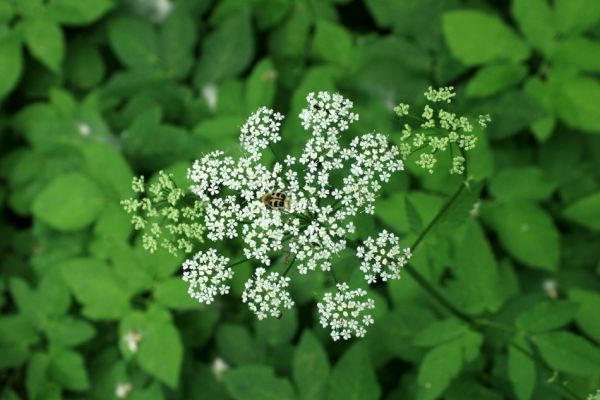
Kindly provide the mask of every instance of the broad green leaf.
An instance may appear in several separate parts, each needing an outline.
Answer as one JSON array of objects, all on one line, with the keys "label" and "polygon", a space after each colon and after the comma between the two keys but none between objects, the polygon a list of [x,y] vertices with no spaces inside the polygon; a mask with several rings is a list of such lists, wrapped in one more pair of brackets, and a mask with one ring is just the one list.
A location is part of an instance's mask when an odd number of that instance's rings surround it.
[{"label": "broad green leaf", "polygon": [[87,226],[95,220],[104,207],[104,195],[94,181],[84,174],[77,172],[71,172],[59,176],[52,180],[36,198],[32,207],[33,214],[57,230],[66,231],[78,230]]},{"label": "broad green leaf", "polygon": [[289,13],[294,3],[292,0],[259,0],[254,7],[253,12],[256,19],[257,25],[260,30],[271,28],[279,24]]},{"label": "broad green leaf", "polygon": [[263,347],[257,343],[255,339],[248,331],[245,327],[239,325],[227,324],[221,324],[216,333],[216,337],[217,347],[223,359],[230,364],[237,365],[259,363],[264,362],[265,356]]},{"label": "broad green leaf", "polygon": [[45,272],[38,285],[37,290],[37,295],[41,307],[47,315],[56,317],[64,315],[68,311],[71,304],[71,298],[67,286],[61,273],[58,269]]},{"label": "broad green leaf", "polygon": [[552,10],[547,0],[513,0],[512,5],[512,12],[521,30],[530,44],[534,47],[547,54],[551,49],[556,36],[556,31],[553,18]]},{"label": "broad green leaf", "polygon": [[268,107],[272,106],[276,93],[277,71],[274,65],[270,59],[263,59],[255,65],[246,82],[245,95],[246,110],[251,113],[263,106]]},{"label": "broad green leaf", "polygon": [[200,60],[194,76],[194,81],[197,87],[202,87],[208,83],[220,82],[225,79],[234,77],[246,69],[254,55],[255,47],[250,16],[246,11],[231,16],[221,23],[215,30],[205,37],[200,54]]},{"label": "broad green leaf", "polygon": [[408,196],[404,196],[406,213],[407,220],[409,224],[410,228],[412,232],[417,234],[421,232],[423,228],[423,224],[420,215]]},{"label": "broad green leaf", "polygon": [[468,330],[467,326],[459,320],[455,318],[447,318],[447,319],[436,321],[431,323],[416,336],[414,340],[414,343],[419,346],[432,347],[452,341],[458,338]]},{"label": "broad green leaf", "polygon": [[442,18],[444,35],[451,51],[456,58],[466,65],[476,65],[498,60],[506,60],[519,61],[525,59],[529,56],[529,49],[517,34],[498,17],[477,10],[458,10],[445,13]]},{"label": "broad green leaf", "polygon": [[316,24],[312,45],[312,54],[319,60],[324,61],[344,67],[348,67],[352,65],[353,48],[351,35],[344,27],[325,21],[319,21]]},{"label": "broad green leaf", "polygon": [[593,40],[582,37],[573,37],[562,40],[558,43],[552,57],[553,61],[558,64],[577,67],[576,68],[583,71],[597,72],[600,71],[600,42],[597,40]]},{"label": "broad green leaf", "polygon": [[64,55],[65,41],[62,31],[58,25],[43,17],[25,19],[24,26],[25,41],[33,56],[35,57],[43,64],[55,73],[59,73]]},{"label": "broad green leaf", "polygon": [[592,344],[580,336],[566,331],[559,331],[540,334],[531,338],[538,348],[543,359],[553,368],[559,371],[577,375],[587,376],[600,374],[600,351],[597,346]]},{"label": "broad green leaf", "polygon": [[521,64],[490,64],[479,69],[476,73],[470,80],[466,88],[466,96],[475,98],[491,96],[501,91],[516,85],[526,76],[528,72],[526,67]]},{"label": "broad green leaf", "polygon": [[0,343],[0,369],[17,368],[24,364],[27,360],[29,356],[29,350],[27,346],[22,343],[11,344],[9,345]]},{"label": "broad green leaf", "polygon": [[485,311],[497,311],[502,301],[500,293],[498,270],[497,263],[490,245],[477,222],[471,221],[466,228],[466,232],[456,251],[456,264],[453,272],[456,277],[455,281],[450,282],[449,287],[458,306],[470,314],[480,314]]},{"label": "broad green leaf", "polygon": [[559,31],[566,34],[576,33],[584,31],[593,26],[600,20],[600,4],[595,0],[555,0],[554,5],[554,11],[555,23]]},{"label": "broad green leaf", "polygon": [[544,110],[544,111],[540,117],[535,121],[533,121],[530,128],[535,136],[540,142],[544,142],[552,135],[556,122],[556,117],[553,108],[553,97],[552,88],[547,82],[537,77],[530,77],[524,87],[523,91],[537,100]]},{"label": "broad green leaf", "polygon": [[157,37],[156,33],[150,23],[142,20],[130,17],[119,17],[110,21],[108,28],[108,36],[111,47],[117,57],[122,64],[133,69],[140,69],[144,70],[156,68],[160,60],[158,50]]},{"label": "broad green leaf", "polygon": [[96,20],[106,13],[109,9],[113,7],[115,3],[110,0],[87,0],[83,2],[79,0],[49,0],[48,12],[54,20],[63,24],[72,25],[86,25]]},{"label": "broad green leaf", "polygon": [[532,203],[520,201],[513,201],[501,205],[497,205],[485,210],[484,215],[496,231],[503,246],[509,253],[519,261],[531,267],[553,271],[557,268],[560,257],[560,237],[551,217],[541,208]]},{"label": "broad green leaf", "polygon": [[590,291],[579,289],[573,289],[568,292],[570,299],[578,304],[578,308],[575,317],[576,322],[582,331],[598,342],[600,343],[600,318],[598,318],[598,310],[600,310],[600,294]]},{"label": "broad green leaf", "polygon": [[594,193],[579,199],[569,205],[564,209],[563,214],[566,218],[583,226],[595,231],[600,231],[600,190]]},{"label": "broad green leaf", "polygon": [[[477,204],[480,200],[480,194],[484,185],[483,182],[474,182],[465,187],[453,203],[440,219],[435,228],[447,232],[454,232],[459,227],[466,222],[473,216],[474,210],[476,210]],[[473,158],[469,161],[472,162]]]},{"label": "broad green leaf", "polygon": [[359,341],[343,354],[336,364],[331,374],[326,400],[375,400],[380,398],[381,390],[374,370],[363,346]]},{"label": "broad green leaf", "polygon": [[81,354],[75,351],[64,348],[54,347],[49,352],[50,360],[48,370],[50,377],[66,388],[79,391],[88,389],[90,384],[84,360]]},{"label": "broad green leaf", "polygon": [[310,330],[305,330],[294,352],[293,365],[293,373],[294,381],[298,389],[300,400],[318,400],[323,399],[327,385],[330,370],[330,366],[327,354],[319,341]]},{"label": "broad green leaf", "polygon": [[559,116],[564,122],[573,127],[587,132],[600,133],[600,113],[597,112],[596,104],[600,103],[600,83],[595,79],[584,77],[577,77],[561,84],[554,98],[554,107],[557,111]]},{"label": "broad green leaf", "polygon": [[84,258],[79,258],[66,261],[61,264],[61,270],[64,278],[76,299],[84,305],[83,314],[93,319],[115,319],[125,314],[129,307],[128,295],[122,288],[118,279],[113,270],[103,263],[94,259]]},{"label": "broad green leaf", "polygon": [[269,40],[269,48],[271,53],[276,57],[286,57],[299,58],[305,53],[308,46],[309,35],[312,24],[312,16],[310,10],[302,3],[295,2],[293,10],[284,21],[284,22],[271,32]]},{"label": "broad green leaf", "polygon": [[[125,158],[121,153],[111,146],[101,143],[89,143],[84,147],[82,152],[85,158],[85,171],[101,185],[106,198],[110,197],[114,200],[120,200],[131,195],[131,182],[133,177],[133,173]],[[106,168],[107,164],[112,167]]]},{"label": "broad green leaf", "polygon": [[274,373],[271,367],[259,365],[249,365],[230,370],[225,373],[224,378],[225,387],[234,400],[254,400],[258,399],[265,400],[293,400],[296,398],[291,385],[287,379],[283,378],[278,378]]},{"label": "broad green leaf", "polygon": [[26,348],[30,345],[38,341],[38,337],[31,322],[21,314],[3,315],[0,318],[0,346],[7,345],[9,346],[14,345],[22,345]]},{"label": "broad green leaf", "polygon": [[153,296],[157,303],[169,308],[182,310],[191,309],[195,309],[199,307],[199,303],[189,295],[187,291],[188,285],[179,277],[172,277],[158,283],[154,289]]},{"label": "broad green leaf", "polygon": [[[513,391],[514,391],[518,400],[529,400],[533,393],[536,382],[536,366],[534,361],[520,350],[513,346],[509,346],[507,363],[508,375],[513,387]],[[530,351],[529,347],[525,341],[521,340],[519,344]]]},{"label": "broad green leaf", "polygon": [[180,372],[183,356],[183,346],[177,329],[170,320],[164,318],[156,313],[148,312],[146,323],[140,330],[142,337],[137,355],[140,366],[147,372],[171,388],[175,389],[178,385]]},{"label": "broad green leaf", "polygon": [[518,328],[528,332],[535,333],[552,330],[568,324],[574,317],[579,306],[574,302],[556,300],[554,301],[546,300],[538,303],[520,313],[515,322]]},{"label": "broad green leaf", "polygon": [[23,64],[20,38],[15,35],[10,35],[0,38],[0,76],[3,76],[0,80],[0,99],[2,99],[12,91],[17,84],[22,74]]},{"label": "broad green leaf", "polygon": [[65,62],[65,76],[69,82],[82,89],[89,89],[95,87],[103,80],[106,70],[105,64],[98,47],[86,40],[71,40],[68,44]]},{"label": "broad green leaf", "polygon": [[278,346],[290,342],[295,335],[298,325],[298,316],[295,308],[283,311],[280,319],[270,318],[262,320],[255,320],[254,326],[257,338],[272,347]]},{"label": "broad green leaf", "polygon": [[426,354],[419,366],[418,383],[419,386],[417,399],[422,400],[432,400],[438,398],[447,388],[455,377],[459,374],[463,364],[462,360],[460,343],[456,341],[452,341],[435,347]]},{"label": "broad green leaf", "polygon": [[18,308],[20,313],[28,319],[31,323],[33,325],[41,329],[44,323],[44,319],[43,309],[39,306],[40,300],[36,293],[33,291],[25,281],[19,278],[12,278],[10,281],[10,289],[12,297]]},{"label": "broad green leaf", "polygon": [[489,185],[489,190],[494,197],[503,201],[508,201],[516,199],[539,201],[545,200],[549,198],[557,186],[555,182],[540,167],[513,167],[500,170],[492,179]]},{"label": "broad green leaf", "polygon": [[94,336],[96,332],[94,326],[82,319],[72,318],[74,317],[66,316],[61,318],[49,320],[45,331],[49,341],[52,345],[56,345],[62,347],[73,347],[86,342]]},{"label": "broad green leaf", "polygon": [[196,43],[197,37],[195,21],[190,15],[176,7],[175,9],[162,24],[159,39],[161,60],[167,76],[179,79],[185,78],[189,73],[194,61],[194,47]]},{"label": "broad green leaf", "polygon": [[30,359],[27,367],[25,381],[25,385],[29,399],[38,399],[43,391],[48,379],[48,368],[50,363],[50,359],[48,355],[44,353],[34,353]]}]

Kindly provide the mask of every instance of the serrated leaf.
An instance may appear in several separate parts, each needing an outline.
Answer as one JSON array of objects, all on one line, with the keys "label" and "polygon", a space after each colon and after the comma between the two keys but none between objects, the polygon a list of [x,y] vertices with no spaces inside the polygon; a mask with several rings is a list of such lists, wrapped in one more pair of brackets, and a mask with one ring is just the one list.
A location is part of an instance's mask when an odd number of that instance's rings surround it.
[{"label": "serrated leaf", "polygon": [[330,400],[375,400],[380,398],[381,390],[371,363],[362,345],[358,343],[350,348],[339,360],[332,371],[326,399]]},{"label": "serrated leaf", "polygon": [[81,354],[75,351],[59,347],[55,347],[50,350],[49,376],[64,387],[73,390],[80,391],[88,389],[90,384],[85,366],[84,359]]},{"label": "serrated leaf", "polygon": [[87,341],[95,335],[96,331],[93,325],[84,320],[71,317],[72,316],[66,316],[61,318],[48,321],[46,328],[46,334],[50,343],[53,345],[64,347],[74,347]]},{"label": "serrated leaf", "polygon": [[257,399],[272,400],[294,400],[295,396],[291,385],[287,379],[276,377],[271,367],[259,365],[249,365],[230,370],[224,374],[224,382],[228,392],[235,400],[253,400]]},{"label": "serrated leaf", "polygon": [[246,81],[245,94],[246,109],[250,114],[262,106],[271,107],[273,103],[276,91],[276,85],[278,73],[273,63],[270,59],[264,59],[256,64]]},{"label": "serrated leaf", "polygon": [[553,301],[546,300],[537,303],[519,314],[515,321],[517,327],[525,331],[535,333],[547,331],[558,328],[567,324],[574,318],[578,308],[578,304],[567,301]]},{"label": "serrated leaf", "polygon": [[582,37],[573,37],[562,40],[558,43],[553,53],[552,58],[553,62],[561,65],[572,66],[583,71],[597,72],[600,71],[600,42]]},{"label": "serrated leaf", "polygon": [[102,192],[95,182],[85,175],[78,172],[71,172],[59,176],[52,180],[36,198],[32,207],[33,214],[56,229],[63,231],[72,231],[86,227],[95,220],[103,208],[105,200]]},{"label": "serrated leaf", "polygon": [[296,309],[292,308],[292,309],[283,311],[280,319],[269,318],[262,320],[256,320],[254,325],[257,338],[268,344],[269,346],[274,347],[287,343],[295,336],[298,325],[298,318]]},{"label": "serrated leaf", "polygon": [[323,398],[327,387],[328,378],[330,373],[330,366],[327,354],[319,341],[310,330],[305,330],[294,352],[293,365],[293,377],[298,389],[300,400],[319,400]]},{"label": "serrated leaf", "polygon": [[65,45],[65,39],[62,31],[58,25],[45,18],[39,17],[24,20],[24,29],[25,41],[33,56],[35,57],[43,64],[55,73],[59,73],[64,55]]},{"label": "serrated leaf", "polygon": [[503,169],[496,174],[492,179],[489,185],[489,190],[494,197],[501,200],[507,201],[515,199],[521,199],[539,201],[548,199],[555,189],[557,185],[550,176],[545,173],[540,167],[515,167]]},{"label": "serrated leaf", "polygon": [[199,302],[192,298],[187,291],[188,285],[179,277],[172,277],[159,282],[154,289],[153,296],[157,303],[169,308],[182,310],[191,309],[199,308]]},{"label": "serrated leaf", "polygon": [[428,352],[423,359],[419,367],[419,372],[418,379],[419,389],[417,398],[420,400],[430,400],[438,398],[447,388],[455,377],[458,375],[462,367],[461,346],[457,341],[452,341],[435,347]]},{"label": "serrated leaf", "polygon": [[[472,10],[458,10],[445,13],[442,18],[444,35],[451,51],[456,58],[466,65],[477,65],[496,60],[507,60],[518,61],[528,58],[529,50],[518,35],[509,27],[497,17],[480,11]],[[491,47],[490,43],[495,43]]]},{"label": "serrated leaf", "polygon": [[556,34],[556,29],[554,25],[552,10],[547,0],[513,0],[512,5],[512,12],[521,30],[531,45],[536,48],[547,54],[552,47]]},{"label": "serrated leaf", "polygon": [[533,336],[532,339],[538,348],[543,359],[553,368],[559,371],[582,376],[588,376],[596,374],[600,374],[600,350],[594,345],[580,336],[566,331],[559,331],[541,334]]},{"label": "serrated leaf", "polygon": [[126,66],[133,69],[149,70],[157,68],[160,60],[158,51],[157,36],[151,24],[140,19],[122,16],[111,20],[108,29],[108,35],[110,44],[115,54],[121,63]]},{"label": "serrated leaf", "polygon": [[99,261],[88,258],[76,258],[62,263],[60,267],[64,278],[71,290],[73,294],[84,306],[83,314],[93,319],[116,319],[123,315],[129,308],[128,295],[120,285],[117,277],[112,270],[105,264]]},{"label": "serrated leaf", "polygon": [[194,62],[194,49],[197,39],[196,27],[195,22],[192,17],[182,9],[176,8],[162,24],[159,38],[161,61],[167,76],[177,79],[185,78],[188,74]]},{"label": "serrated leaf", "polygon": [[0,99],[2,99],[12,91],[17,84],[21,76],[23,67],[21,44],[20,39],[15,35],[9,35],[0,39],[0,76],[3,76],[0,80]]},{"label": "serrated leaf", "polygon": [[241,12],[231,16],[224,21],[212,32],[204,38],[199,64],[194,76],[194,81],[197,87],[201,87],[208,83],[220,82],[225,79],[234,77],[244,70],[250,63],[254,55],[254,37],[250,20],[250,15],[246,12]]},{"label": "serrated leaf", "polygon": [[598,318],[598,310],[600,310],[600,294],[590,291],[579,289],[573,289],[568,292],[570,299],[579,305],[575,318],[577,324],[583,332],[598,342],[600,342],[600,318]]},{"label": "serrated leaf", "polygon": [[231,364],[236,365],[259,363],[263,362],[265,358],[264,348],[258,344],[254,338],[245,327],[239,325],[227,324],[222,324],[217,331],[216,336],[217,347],[225,361]]},{"label": "serrated leaf", "polygon": [[600,4],[595,0],[555,0],[554,5],[554,14],[555,22],[559,32],[566,34],[582,32],[593,26],[600,20]]},{"label": "serrated leaf", "polygon": [[475,98],[491,96],[501,91],[516,85],[526,76],[528,72],[526,67],[521,64],[491,64],[480,68],[470,80],[466,88],[466,96]]},{"label": "serrated leaf", "polygon": [[347,67],[352,63],[353,47],[352,38],[349,32],[342,26],[326,21],[320,21],[316,23],[312,46],[312,52],[316,59],[345,67]]},{"label": "serrated leaf", "polygon": [[600,231],[600,191],[599,191],[583,197],[570,204],[564,209],[563,214],[566,218],[592,230],[596,231]]},{"label": "serrated leaf", "polygon": [[51,0],[48,7],[48,11],[50,15],[54,20],[63,24],[72,25],[85,25],[98,19],[116,4],[110,0],[86,0],[84,3],[79,0]]},{"label": "serrated leaf", "polygon": [[27,367],[25,381],[25,385],[29,399],[38,399],[43,390],[48,378],[48,368],[50,363],[50,359],[48,355],[44,353],[34,353],[30,359]]},{"label": "serrated leaf", "polygon": [[576,77],[563,83],[558,87],[557,92],[554,98],[554,107],[562,121],[573,127],[586,132],[596,133],[600,133],[600,116],[595,106],[600,100],[600,83],[595,79],[584,77]]},{"label": "serrated leaf", "polygon": [[92,44],[89,41],[83,40],[71,40],[68,44],[65,61],[65,76],[69,82],[82,89],[90,89],[97,85],[103,80],[106,70],[105,64],[98,47]]},{"label": "serrated leaf", "polygon": [[[518,400],[529,400],[533,393],[536,382],[536,366],[534,361],[520,350],[513,346],[509,346],[508,351],[508,357],[507,361],[508,375],[513,387],[514,392],[517,396]],[[527,349],[528,347],[527,343],[521,340],[519,344]]]}]

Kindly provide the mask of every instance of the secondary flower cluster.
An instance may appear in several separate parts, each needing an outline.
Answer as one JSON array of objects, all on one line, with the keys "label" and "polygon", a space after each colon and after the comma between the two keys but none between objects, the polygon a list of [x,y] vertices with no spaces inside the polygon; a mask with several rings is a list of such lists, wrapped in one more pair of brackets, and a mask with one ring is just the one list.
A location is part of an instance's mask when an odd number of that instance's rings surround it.
[{"label": "secondary flower cluster", "polygon": [[[420,122],[416,127],[405,122],[402,132],[400,150],[403,159],[406,160],[416,152],[419,156],[415,164],[432,174],[438,159],[438,155],[448,150],[452,159],[452,164],[449,173],[461,175],[465,173],[465,153],[475,148],[477,137],[472,134],[474,126],[468,118],[440,108],[436,112],[433,107],[437,103],[450,103],[455,95],[453,86],[437,89],[430,88],[424,93],[427,102],[420,116],[410,114],[410,109],[409,105],[402,103],[393,109],[400,118],[409,117]],[[479,115],[476,122],[484,129],[491,120],[490,115]]]},{"label": "secondary flower cluster", "polygon": [[182,189],[177,187],[170,176],[160,170],[158,179],[147,188],[143,177],[133,179],[132,188],[135,194],[143,197],[123,200],[121,203],[127,213],[132,214],[132,224],[135,229],[143,231],[142,240],[143,248],[151,252],[156,251],[159,245],[173,254],[183,251],[187,253],[191,252],[195,244],[203,241],[204,228],[201,222],[204,205],[197,198],[191,197]]},{"label": "secondary flower cluster", "polygon": [[[348,236],[355,232],[353,220],[360,213],[373,214],[378,193],[393,174],[404,169],[400,151],[381,133],[370,133],[346,139],[344,134],[359,117],[352,110],[352,102],[338,94],[320,92],[307,95],[307,105],[299,115],[302,126],[308,132],[306,144],[298,155],[287,154],[281,159],[273,147],[281,140],[280,129],[283,115],[263,107],[251,115],[241,130],[240,140],[241,156],[233,156],[221,151],[214,151],[198,159],[188,171],[189,188],[201,213],[193,219],[202,224],[207,240],[213,242],[235,239],[243,243],[244,260],[233,263],[213,249],[199,252],[184,263],[184,280],[189,283],[189,294],[204,304],[212,303],[217,295],[229,293],[229,284],[237,264],[248,261],[258,264],[253,275],[245,284],[242,300],[259,319],[281,316],[283,311],[292,307],[294,303],[288,291],[290,282],[287,274],[293,266],[303,275],[313,271],[331,271],[333,259],[348,247]],[[363,335],[373,318],[367,312],[374,307],[373,300],[366,298],[367,292],[362,289],[350,290],[346,283],[339,283],[333,293],[327,293],[318,305],[322,326],[330,328],[333,340]],[[357,252],[367,283],[400,278],[400,269],[411,255],[408,249],[401,252],[397,237],[384,231],[376,239],[368,238]],[[159,175],[160,189],[151,190],[163,196],[156,199],[129,200],[124,204],[131,212],[152,210],[152,214],[168,218],[175,212],[169,208],[160,212],[152,205],[159,201],[178,201],[183,195],[170,185],[166,175]],[[273,271],[270,264],[281,253],[292,259],[284,274]],[[272,151],[277,161],[269,164],[263,160],[264,151]],[[134,223],[145,226],[146,220],[136,215]],[[143,193],[143,184],[136,182],[136,191]],[[152,236],[144,240],[153,244],[157,240]],[[192,248],[182,241],[183,250],[188,251]]]}]

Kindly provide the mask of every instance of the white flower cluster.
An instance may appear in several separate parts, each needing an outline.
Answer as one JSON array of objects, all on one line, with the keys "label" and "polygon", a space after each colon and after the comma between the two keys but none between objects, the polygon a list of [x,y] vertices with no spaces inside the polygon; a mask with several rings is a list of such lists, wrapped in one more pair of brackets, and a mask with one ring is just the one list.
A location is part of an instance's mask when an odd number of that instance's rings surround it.
[{"label": "white flower cluster", "polygon": [[[456,95],[452,86],[436,89],[429,87],[424,94],[430,104],[426,104],[420,116],[411,115],[407,104],[402,103],[394,108],[395,113],[402,118],[406,116],[422,121],[419,125],[414,127],[407,123],[403,127],[400,147],[400,153],[404,161],[417,152],[418,156],[415,164],[431,173],[433,173],[439,154],[449,150],[452,161],[451,174],[465,174],[465,152],[474,149],[478,138],[472,134],[474,127],[469,118],[461,116],[443,109],[435,110],[432,105],[436,107],[436,103],[450,103]],[[477,123],[484,129],[491,120],[488,114],[478,116]]]},{"label": "white flower cluster", "polygon": [[242,295],[242,301],[248,304],[249,309],[261,320],[270,316],[280,318],[282,308],[290,309],[294,304],[287,289],[289,285],[290,278],[274,272],[269,273],[263,268],[260,267],[255,270],[254,277],[249,279],[245,284],[245,289]]},{"label": "white flower cluster", "polygon": [[229,293],[230,287],[225,283],[229,280],[233,278],[233,270],[228,266],[229,260],[228,258],[218,255],[215,249],[210,249],[205,252],[201,251],[195,254],[193,258],[186,260],[183,264],[183,280],[189,284],[188,292],[190,296],[205,304],[211,304],[217,295],[224,295]]},{"label": "white flower cluster", "polygon": [[401,251],[399,244],[399,238],[386,230],[382,230],[374,240],[372,237],[367,238],[362,246],[357,247],[357,256],[361,261],[360,269],[365,274],[365,278],[368,284],[377,283],[377,278],[380,277],[382,281],[386,281],[400,278],[400,271],[403,266],[407,264],[411,256],[409,247]]},{"label": "white flower cluster", "polygon": [[279,129],[284,116],[266,107],[261,107],[258,111],[251,115],[241,129],[240,144],[243,150],[247,152],[252,159],[258,160],[260,157],[260,152],[268,147],[271,143],[275,143],[280,141]]},{"label": "white flower cluster", "polygon": [[358,337],[364,337],[366,333],[366,327],[372,324],[374,321],[371,315],[366,312],[375,308],[374,300],[364,297],[368,294],[365,290],[361,289],[350,290],[346,283],[341,283],[336,285],[337,289],[336,294],[326,293],[323,298],[317,305],[320,316],[320,323],[325,328],[329,327],[331,330],[331,337],[335,342],[341,338],[348,340],[353,336]]}]

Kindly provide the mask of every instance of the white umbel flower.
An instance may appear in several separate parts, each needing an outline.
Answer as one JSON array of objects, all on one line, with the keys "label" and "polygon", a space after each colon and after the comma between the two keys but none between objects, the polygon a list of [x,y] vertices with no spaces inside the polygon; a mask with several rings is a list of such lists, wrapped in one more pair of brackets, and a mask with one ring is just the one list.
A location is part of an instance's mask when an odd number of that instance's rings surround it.
[{"label": "white umbel flower", "polygon": [[334,341],[341,339],[348,340],[353,337],[364,337],[366,333],[366,327],[372,324],[374,321],[371,315],[366,312],[375,308],[374,299],[366,298],[367,292],[362,289],[349,290],[349,286],[345,283],[341,283],[336,286],[338,291],[334,294],[330,293],[325,293],[322,301],[317,304],[321,325],[325,328],[329,327],[331,330],[331,336]]},{"label": "white umbel flower", "polygon": [[360,269],[364,273],[366,281],[370,284],[377,282],[378,277],[383,281],[399,279],[401,268],[408,263],[411,253],[409,248],[401,250],[399,244],[399,238],[384,229],[379,234],[375,240],[371,237],[366,239],[363,245],[357,248],[357,256],[361,261]]},{"label": "white umbel flower", "polygon": [[251,115],[241,129],[240,144],[243,150],[247,152],[250,157],[258,160],[260,157],[260,152],[273,143],[279,142],[281,139],[279,132],[283,115],[265,107],[262,107]]},{"label": "white umbel flower", "polygon": [[259,267],[255,270],[254,277],[249,279],[245,285],[245,289],[242,295],[242,301],[248,304],[249,309],[261,320],[270,316],[278,319],[281,315],[281,309],[284,308],[288,309],[292,308],[294,304],[287,289],[289,285],[290,278],[275,272],[268,273],[264,268]]},{"label": "white umbel flower", "polygon": [[200,251],[191,259],[186,260],[183,264],[183,280],[189,283],[188,293],[192,297],[205,304],[211,304],[217,295],[224,295],[229,293],[230,287],[225,283],[233,278],[233,270],[227,266],[229,259],[225,257],[218,255],[215,249],[210,249],[206,252]]}]

